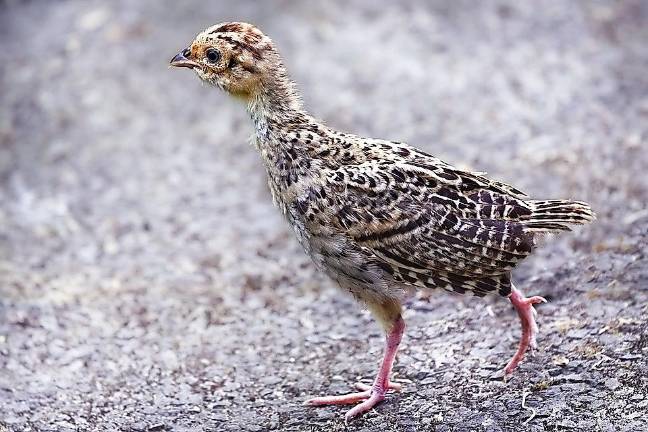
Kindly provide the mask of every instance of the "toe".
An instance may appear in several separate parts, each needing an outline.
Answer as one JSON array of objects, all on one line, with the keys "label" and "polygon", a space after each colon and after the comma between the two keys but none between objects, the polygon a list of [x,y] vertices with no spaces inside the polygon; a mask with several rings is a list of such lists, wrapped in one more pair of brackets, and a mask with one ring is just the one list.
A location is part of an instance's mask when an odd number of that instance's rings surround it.
[{"label": "toe", "polygon": [[[358,382],[353,385],[356,389],[356,390],[365,391],[369,391],[373,390],[373,386],[371,386],[368,384]],[[395,392],[399,392],[403,390],[403,386],[398,383],[390,382],[385,390],[394,390]]]},{"label": "toe", "polygon": [[[355,388],[360,391],[371,391],[373,388],[373,386],[368,385],[361,382],[358,382],[354,384]],[[389,384],[388,382],[387,390],[392,390],[398,392],[402,391],[402,385],[398,383],[390,382]]]},{"label": "toe", "polygon": [[358,382],[354,384],[354,386],[355,388],[360,391],[368,391],[372,389],[372,386],[365,384],[361,382]]},{"label": "toe", "polygon": [[547,300],[544,298],[540,296],[534,296],[528,299],[528,300],[530,304],[536,304],[543,303],[547,303]]},{"label": "toe", "polygon": [[363,402],[357,405],[348,411],[345,415],[345,423],[347,423],[353,418],[365,413],[370,410],[383,400],[384,400],[384,396],[377,393],[373,393],[370,398]]},{"label": "toe", "polygon": [[352,404],[366,399],[371,396],[371,391],[362,391],[362,392],[346,394],[344,395],[330,396],[318,397],[310,399],[304,402],[303,405],[314,406],[337,405]]}]

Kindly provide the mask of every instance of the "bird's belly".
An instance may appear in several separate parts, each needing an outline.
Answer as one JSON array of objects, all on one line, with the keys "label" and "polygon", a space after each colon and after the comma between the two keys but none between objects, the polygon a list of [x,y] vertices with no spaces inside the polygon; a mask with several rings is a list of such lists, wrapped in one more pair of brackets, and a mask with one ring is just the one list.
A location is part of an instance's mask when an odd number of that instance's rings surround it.
[{"label": "bird's belly", "polygon": [[[336,231],[333,224],[326,220],[321,207],[316,218],[311,220],[308,214],[300,210],[300,196],[303,201],[305,191],[309,190],[310,182],[303,178],[301,183],[286,189],[278,177],[270,176],[269,185],[275,205],[279,208],[293,230],[298,241],[318,269],[328,275],[342,288],[360,300],[369,301],[369,299],[382,300],[390,298],[402,298],[406,289],[376,265],[376,257],[365,249],[360,247],[343,233]],[[309,202],[308,207],[313,208],[316,204]]]},{"label": "bird's belly", "polygon": [[332,234],[332,235],[313,234],[298,223],[293,225],[298,240],[317,268],[335,281],[340,288],[352,294],[355,298],[364,302],[375,301],[382,301],[388,299],[401,299],[409,293],[409,289],[396,281],[375,264],[375,257],[351,243],[345,236]]}]

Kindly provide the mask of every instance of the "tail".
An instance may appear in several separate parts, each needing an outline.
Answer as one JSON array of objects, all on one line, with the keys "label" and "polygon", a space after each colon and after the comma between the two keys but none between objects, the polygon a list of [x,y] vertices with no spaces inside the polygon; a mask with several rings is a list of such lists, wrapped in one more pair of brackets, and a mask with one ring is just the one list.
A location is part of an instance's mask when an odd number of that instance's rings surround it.
[{"label": "tail", "polygon": [[597,217],[588,204],[581,201],[559,200],[533,200],[527,201],[531,210],[531,214],[525,217],[520,221],[527,232],[571,231],[569,224],[582,225],[592,222]]}]

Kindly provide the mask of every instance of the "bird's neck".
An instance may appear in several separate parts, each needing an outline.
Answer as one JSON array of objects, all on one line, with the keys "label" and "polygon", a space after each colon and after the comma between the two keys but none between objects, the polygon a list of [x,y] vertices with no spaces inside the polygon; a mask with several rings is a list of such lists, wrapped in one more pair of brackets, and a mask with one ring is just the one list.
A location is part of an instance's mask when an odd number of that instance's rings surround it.
[{"label": "bird's neck", "polygon": [[258,91],[248,99],[247,108],[255,127],[255,134],[258,144],[272,146],[281,144],[282,138],[292,129],[299,128],[300,124],[307,124],[310,117],[303,107],[300,96],[293,82],[291,82],[283,72],[280,76],[274,77],[261,85]]}]

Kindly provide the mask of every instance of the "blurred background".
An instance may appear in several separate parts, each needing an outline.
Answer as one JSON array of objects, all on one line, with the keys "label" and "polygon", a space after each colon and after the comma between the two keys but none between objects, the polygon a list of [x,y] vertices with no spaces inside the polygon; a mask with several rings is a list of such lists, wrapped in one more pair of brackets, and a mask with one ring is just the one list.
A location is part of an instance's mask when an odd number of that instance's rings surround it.
[{"label": "blurred background", "polygon": [[168,60],[205,27],[223,21],[252,21],[275,40],[312,113],[337,129],[373,137],[405,141],[460,167],[478,170],[515,185],[537,198],[575,198],[591,202],[600,220],[550,242],[514,274],[521,290],[551,299],[539,308],[540,349],[508,384],[490,378],[514,352],[519,330],[515,312],[500,298],[482,300],[441,295],[414,298],[405,316],[409,326],[395,368],[396,377],[406,390],[348,427],[352,430],[445,431],[572,430],[647,431],[648,263],[648,3],[641,1],[404,1],[310,2],[288,1],[4,1],[0,4],[0,431],[62,431],[343,430],[343,409],[300,407],[307,396],[348,391],[353,380],[372,380],[383,338],[370,316],[316,273],[271,202],[259,156],[247,142],[252,129],[243,105],[200,83],[192,72],[168,69]]}]

